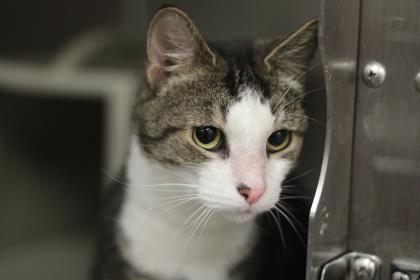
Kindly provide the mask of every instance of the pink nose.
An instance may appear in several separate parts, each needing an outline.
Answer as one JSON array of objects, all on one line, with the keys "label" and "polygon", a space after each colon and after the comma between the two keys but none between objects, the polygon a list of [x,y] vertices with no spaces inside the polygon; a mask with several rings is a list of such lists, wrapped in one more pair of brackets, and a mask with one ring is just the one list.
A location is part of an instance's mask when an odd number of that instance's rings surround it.
[{"label": "pink nose", "polygon": [[264,194],[265,190],[261,188],[251,188],[243,184],[240,184],[237,188],[238,191],[250,205],[251,205],[257,202],[260,197]]}]

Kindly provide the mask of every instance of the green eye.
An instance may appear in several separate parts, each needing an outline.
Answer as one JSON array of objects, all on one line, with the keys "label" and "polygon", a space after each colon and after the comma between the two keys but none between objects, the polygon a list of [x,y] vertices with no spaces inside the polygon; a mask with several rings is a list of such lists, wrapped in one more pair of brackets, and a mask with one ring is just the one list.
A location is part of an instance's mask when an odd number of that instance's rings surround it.
[{"label": "green eye", "polygon": [[222,132],[218,129],[214,127],[210,126],[200,126],[202,127],[198,127],[194,128],[193,135],[193,139],[196,144],[202,148],[206,149],[207,150],[215,150],[221,146],[223,139]]},{"label": "green eye", "polygon": [[275,132],[268,138],[267,145],[267,150],[272,153],[275,153],[280,151],[283,150],[288,147],[291,141],[291,135],[290,131],[283,129]]}]

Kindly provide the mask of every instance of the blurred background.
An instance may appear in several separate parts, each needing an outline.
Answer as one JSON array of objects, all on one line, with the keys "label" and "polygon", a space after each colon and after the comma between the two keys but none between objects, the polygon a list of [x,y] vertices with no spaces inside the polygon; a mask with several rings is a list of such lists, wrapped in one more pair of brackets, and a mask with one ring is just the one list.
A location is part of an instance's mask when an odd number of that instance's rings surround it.
[{"label": "blurred background", "polygon": [[[118,173],[125,157],[126,142],[129,131],[130,108],[137,89],[143,82],[142,78],[145,38],[148,21],[161,4],[173,4],[188,12],[208,41],[248,38],[263,38],[290,33],[306,21],[318,16],[320,8],[319,0],[275,0],[253,1],[249,0],[213,1],[78,0],[66,1],[45,0],[41,1],[5,1],[0,11],[0,267],[0,279],[14,280],[29,279],[87,279],[93,256],[101,188],[109,180],[101,169],[113,174]],[[305,106],[310,118],[310,125],[299,167],[294,173],[300,175],[302,191],[312,195],[316,186],[322,158],[325,129],[325,97],[323,87],[322,66],[313,68],[308,75],[308,89],[319,89],[306,97]],[[320,62],[317,55],[312,64]]]}]

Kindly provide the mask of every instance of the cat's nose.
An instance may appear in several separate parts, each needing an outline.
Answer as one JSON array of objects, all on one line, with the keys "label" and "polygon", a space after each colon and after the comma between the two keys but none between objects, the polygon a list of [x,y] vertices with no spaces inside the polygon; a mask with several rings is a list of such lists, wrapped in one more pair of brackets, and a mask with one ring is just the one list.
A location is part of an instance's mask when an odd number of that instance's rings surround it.
[{"label": "cat's nose", "polygon": [[237,187],[237,189],[241,196],[251,205],[257,202],[260,197],[264,194],[264,189],[260,188],[251,188],[244,184],[239,184]]}]

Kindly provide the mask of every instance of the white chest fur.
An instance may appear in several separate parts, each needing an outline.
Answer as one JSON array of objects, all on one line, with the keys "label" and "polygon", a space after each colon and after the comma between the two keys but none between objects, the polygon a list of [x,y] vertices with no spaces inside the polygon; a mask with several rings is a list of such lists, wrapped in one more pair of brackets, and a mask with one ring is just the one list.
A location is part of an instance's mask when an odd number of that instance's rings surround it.
[{"label": "white chest fur", "polygon": [[251,247],[254,229],[254,222],[236,224],[229,222],[217,214],[213,215],[202,231],[203,222],[190,241],[190,236],[194,228],[192,223],[199,220],[199,215],[194,215],[186,225],[185,223],[198,207],[193,200],[189,202],[181,200],[176,205],[169,200],[181,195],[178,199],[188,198],[188,194],[173,193],[169,188],[178,186],[152,187],[153,184],[172,183],[179,183],[190,184],[194,182],[194,175],[192,171],[165,168],[153,163],[142,155],[138,147],[137,139],[133,137],[128,165],[128,181],[131,186],[127,188],[127,193],[120,218],[120,225],[124,238],[127,242],[127,248],[124,248],[124,254],[132,266],[140,271],[165,279],[186,278],[190,280],[220,280],[227,279],[228,272],[236,262],[245,257]]}]

